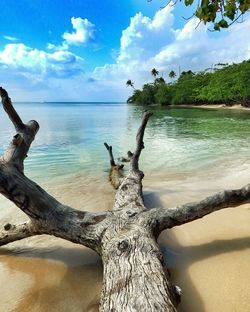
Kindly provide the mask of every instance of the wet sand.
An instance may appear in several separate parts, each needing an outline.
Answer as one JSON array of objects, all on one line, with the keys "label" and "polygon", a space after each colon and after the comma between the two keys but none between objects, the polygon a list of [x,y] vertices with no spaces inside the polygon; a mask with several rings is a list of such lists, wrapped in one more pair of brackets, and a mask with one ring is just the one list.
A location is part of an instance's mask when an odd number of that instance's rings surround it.
[{"label": "wet sand", "polygon": [[[192,312],[250,311],[250,205],[244,205],[240,207],[219,211],[202,219],[163,233],[160,238],[160,242],[167,264],[171,271],[173,282],[180,286],[183,291],[182,302],[178,310]],[[27,239],[9,245],[0,249],[0,278],[1,282],[0,303],[0,312],[9,312],[34,311],[38,312],[53,311],[67,312],[98,311],[98,303],[102,280],[102,266],[100,260],[96,254],[90,250],[59,239],[47,236],[40,236]],[[237,168],[232,169],[221,166],[220,170],[205,171],[187,175],[146,174],[144,181],[144,190],[147,207],[163,206],[167,208],[183,203],[201,199],[205,196],[223,189],[240,187],[249,182],[250,162]],[[106,177],[98,177],[78,175],[53,184],[52,183],[42,184],[46,189],[64,203],[83,210],[96,211],[111,209],[115,193],[109,185]],[[25,215],[6,200],[1,200],[1,224],[8,222],[19,222],[25,219]]]},{"label": "wet sand", "polygon": [[[179,307],[179,311],[219,312],[224,311],[236,311],[243,312],[250,311],[250,226],[250,204],[235,208],[222,210],[209,215],[204,218],[163,233],[160,238],[166,261],[171,272],[173,281],[183,289],[182,301]],[[186,181],[174,183],[169,182],[161,187],[159,181],[156,187],[160,193],[161,204],[168,207],[200,199],[219,190],[240,187],[249,182],[247,170],[233,174],[229,174],[226,178],[220,178],[215,174],[205,176],[201,175],[199,179],[191,178]]]},{"label": "wet sand", "polygon": [[241,110],[245,110],[250,111],[250,108],[248,107],[244,107],[240,104],[229,105],[223,104],[205,104],[201,105],[178,105],[174,107],[191,108],[197,108],[214,109],[224,109]]}]

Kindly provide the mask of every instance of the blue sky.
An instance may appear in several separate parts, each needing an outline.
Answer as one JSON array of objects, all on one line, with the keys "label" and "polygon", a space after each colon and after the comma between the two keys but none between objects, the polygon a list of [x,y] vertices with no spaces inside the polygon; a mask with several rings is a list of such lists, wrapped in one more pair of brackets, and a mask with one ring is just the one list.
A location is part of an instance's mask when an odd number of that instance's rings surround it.
[{"label": "blue sky", "polygon": [[7,89],[14,101],[124,101],[132,91],[125,85],[127,79],[132,79],[138,89],[144,83],[150,81],[150,70],[155,66],[167,80],[169,71],[173,69],[177,71],[191,69],[195,71],[208,67],[219,62],[239,62],[250,57],[250,19],[246,15],[244,23],[234,25],[230,28],[219,33],[212,33],[208,31],[209,26],[200,25],[196,30],[197,20],[193,18],[187,21],[181,16],[191,16],[193,8],[187,8],[180,2],[174,7],[160,8],[164,1],[156,0],[149,2],[145,0],[104,0],[40,0],[1,0],[0,31],[0,84]]}]

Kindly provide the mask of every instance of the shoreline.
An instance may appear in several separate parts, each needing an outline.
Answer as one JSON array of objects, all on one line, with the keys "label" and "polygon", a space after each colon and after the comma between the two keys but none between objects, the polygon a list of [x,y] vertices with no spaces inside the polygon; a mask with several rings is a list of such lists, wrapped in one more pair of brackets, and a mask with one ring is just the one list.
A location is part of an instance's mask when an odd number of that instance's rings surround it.
[{"label": "shoreline", "polygon": [[178,108],[176,107],[185,108],[196,108],[213,109],[224,109],[237,110],[241,110],[250,111],[250,107],[244,107],[240,104],[235,104],[230,106],[225,104],[210,104],[196,105],[192,105],[185,104],[181,105],[171,105],[170,107]]},{"label": "shoreline", "polygon": [[245,107],[240,104],[229,105],[223,104],[203,104],[198,105],[192,104],[188,104],[170,105],[164,105],[156,104],[152,104],[148,106],[151,107],[156,107],[175,108],[195,108],[214,109],[222,109],[237,110],[241,110],[250,111],[250,107]]},{"label": "shoreline", "polygon": [[[248,281],[249,263],[249,204],[232,209],[224,209],[199,220],[172,229],[167,233],[162,233],[159,242],[165,260],[172,275],[172,281],[183,289],[182,301],[179,307],[179,311],[192,312],[199,306],[200,311],[229,311],[231,307],[237,305],[237,311],[250,310],[248,295],[250,290]],[[13,311],[20,312],[26,310],[30,306],[35,306],[36,311],[44,311],[44,302],[50,302],[52,311],[63,310],[70,310],[72,303],[65,294],[72,289],[79,289],[78,293],[71,293],[74,299],[75,311],[98,311],[98,307],[102,284],[102,266],[98,257],[94,253],[83,247],[54,237],[40,236],[17,242],[3,249],[0,255],[0,278],[6,286],[5,295],[8,299],[3,304],[5,311]],[[144,197],[146,205],[149,209],[155,207],[163,207],[168,208],[188,202],[199,200],[222,189],[238,188],[247,183],[249,179],[250,162],[239,164],[229,168],[224,166],[218,170],[206,170],[188,175],[181,175],[171,176],[164,174],[154,175],[146,174],[144,182]],[[91,211],[104,211],[112,209],[115,192],[109,183],[107,177],[92,178],[88,176],[78,174],[64,178],[56,184],[49,181],[44,185],[45,189],[59,200],[80,210]],[[15,221],[19,223],[25,220],[24,215],[13,206],[1,220],[5,222]],[[216,287],[223,281],[230,279],[230,284],[225,287]],[[43,278],[48,275],[42,272],[50,273],[50,278]],[[8,291],[14,287],[15,291]],[[241,302],[237,301],[240,295]],[[94,190],[97,195],[93,196]]]},{"label": "shoreline", "polygon": [[[145,141],[146,150],[142,154],[141,167],[145,174],[143,185],[145,203],[148,208],[162,207],[167,208],[199,200],[223,189],[239,188],[249,182],[250,163],[247,136],[250,131],[248,119],[235,116],[239,123],[227,117],[225,124],[218,121],[217,115],[248,115],[242,111],[237,112],[217,111],[172,110],[171,105],[168,111],[161,107],[156,108],[155,121],[149,125]],[[159,243],[171,274],[173,283],[179,285],[183,292],[182,302],[179,307],[179,312],[205,311],[230,311],[234,309],[240,312],[250,310],[248,273],[250,269],[250,235],[249,230],[250,216],[250,204],[246,206],[218,211],[206,217],[162,233]],[[64,116],[53,114],[54,110],[45,110],[41,122],[43,138],[35,143],[34,153],[28,160],[26,173],[50,194],[61,202],[80,210],[95,212],[112,210],[116,191],[111,186],[108,180],[109,166],[107,156],[103,150],[104,137],[108,136],[116,148],[114,157],[123,155],[124,146],[133,145],[136,125],[143,108],[118,111],[108,117],[113,121],[118,115],[123,117],[110,125],[103,116],[103,108],[100,116],[98,112],[84,107],[85,114],[90,117],[90,121],[79,118],[79,110],[66,110],[65,126],[59,127],[58,119],[46,121],[48,117],[56,115],[61,121]],[[86,311],[98,312],[98,306],[102,283],[102,265],[98,256],[86,248],[54,237],[42,235],[13,243],[1,249],[0,256],[0,277],[4,286],[2,309],[7,312],[13,311],[20,312],[32,309],[37,312],[48,311],[71,311],[73,305],[75,312]],[[1,224],[26,222],[27,217],[6,198],[0,200],[1,208]],[[118,127],[124,131],[126,135],[119,135]],[[169,118],[176,118],[177,122],[169,123]],[[190,119],[193,115],[203,120]],[[48,122],[56,127],[48,128]],[[219,287],[222,280],[225,287]]]}]

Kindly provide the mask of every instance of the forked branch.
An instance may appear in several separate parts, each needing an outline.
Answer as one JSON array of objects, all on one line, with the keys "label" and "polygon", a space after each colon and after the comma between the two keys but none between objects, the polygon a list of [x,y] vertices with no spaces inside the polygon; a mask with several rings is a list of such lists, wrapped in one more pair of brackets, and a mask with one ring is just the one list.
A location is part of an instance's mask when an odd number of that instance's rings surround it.
[{"label": "forked branch", "polygon": [[124,180],[123,180],[115,197],[115,202],[113,210],[128,211],[133,207],[137,212],[146,210],[144,203],[142,189],[142,179],[144,175],[142,171],[139,170],[139,160],[141,152],[144,147],[143,139],[146,126],[149,119],[153,114],[150,112],[145,112],[143,115],[140,127],[139,127],[136,138],[136,148],[134,154],[128,151],[128,155],[130,158],[130,170],[128,174]]},{"label": "forked branch", "polygon": [[[195,220],[217,210],[250,202],[250,184],[238,190],[224,191],[209,197],[199,202],[182,205],[172,209],[156,209],[148,210],[143,203],[142,182],[143,174],[139,169],[139,160],[141,152],[144,147],[143,139],[144,133],[148,120],[153,113],[145,112],[136,137],[136,148],[134,154],[129,154],[131,168],[123,182],[118,178],[116,182],[119,189],[115,197],[115,203],[111,212],[92,213],[74,209],[59,202],[34,182],[28,179],[23,172],[23,161],[39,127],[35,121],[24,124],[13,107],[6,91],[1,88],[0,94],[5,109],[17,131],[9,149],[1,159],[0,164],[0,193],[17,205],[31,220],[26,223],[17,226],[6,224],[0,235],[0,246],[18,240],[35,235],[45,234],[52,235],[89,247],[98,252],[102,257],[104,268],[104,279],[100,311],[132,311],[135,307],[139,311],[176,311],[176,289],[171,284],[167,272],[163,267],[163,260],[159,247],[156,242],[157,236],[163,230]],[[104,143],[109,153],[111,167],[110,174],[110,179],[119,177],[121,167],[115,163],[112,151],[112,147]]]},{"label": "forked branch", "polygon": [[91,213],[77,210],[68,206],[62,204],[44,190],[37,184],[26,177],[23,172],[23,162],[39,128],[37,121],[31,121],[26,124],[24,124],[12,105],[11,101],[6,91],[0,87],[0,94],[4,108],[17,131],[8,149],[5,153],[0,162],[0,193],[10,200],[30,218],[30,221],[24,224],[16,226],[7,226],[4,232],[0,234],[0,245],[8,244],[13,241],[22,239],[33,235],[44,234],[52,235],[63,238],[70,241],[84,245],[98,251],[100,238],[103,232],[106,228],[106,218],[109,213]]}]

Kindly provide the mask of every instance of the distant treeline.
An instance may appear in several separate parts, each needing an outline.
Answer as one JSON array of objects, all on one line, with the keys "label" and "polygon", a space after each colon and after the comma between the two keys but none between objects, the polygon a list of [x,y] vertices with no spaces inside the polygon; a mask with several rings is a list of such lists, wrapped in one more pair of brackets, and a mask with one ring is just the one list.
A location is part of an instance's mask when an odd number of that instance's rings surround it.
[{"label": "distant treeline", "polygon": [[[144,105],[156,104],[165,105],[177,105],[188,104],[192,105],[213,104],[221,104],[232,105],[237,103],[243,106],[250,106],[250,60],[237,64],[230,65],[217,63],[214,68],[195,73],[194,74],[191,70],[182,72],[177,80],[167,84],[162,77],[156,78],[153,83],[145,84],[141,90],[135,89],[132,96],[130,96],[126,102]],[[158,71],[154,68],[151,73],[155,78],[158,74]],[[169,75],[173,79],[176,75],[172,70]],[[127,85],[134,86],[131,80],[128,80]]]}]

